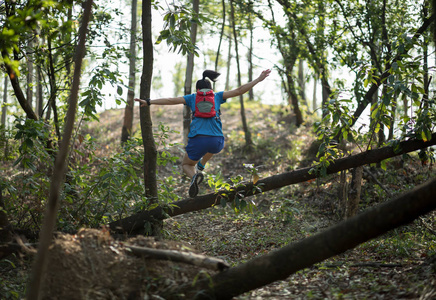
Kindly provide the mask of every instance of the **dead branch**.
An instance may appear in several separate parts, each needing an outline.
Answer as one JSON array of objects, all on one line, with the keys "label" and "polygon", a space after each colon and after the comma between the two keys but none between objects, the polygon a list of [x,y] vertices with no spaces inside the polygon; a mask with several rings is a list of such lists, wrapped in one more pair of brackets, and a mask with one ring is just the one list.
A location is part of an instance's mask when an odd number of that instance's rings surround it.
[{"label": "dead branch", "polygon": [[350,265],[350,267],[365,267],[380,268],[384,267],[386,268],[390,268],[401,267],[404,265],[397,263],[389,263],[371,262],[361,262],[363,263],[358,263]]},{"label": "dead branch", "polygon": [[160,260],[169,260],[175,262],[180,262],[218,271],[222,271],[229,268],[231,266],[223,260],[212,257],[197,254],[190,252],[182,252],[174,250],[156,249],[144,247],[135,246],[131,245],[127,245],[126,247],[133,254],[140,257],[147,257]]},{"label": "dead branch", "polygon": [[372,178],[375,182],[378,185],[384,190],[389,197],[392,197],[392,193],[377,179],[373,173],[368,170],[368,168],[364,168],[364,172]]}]

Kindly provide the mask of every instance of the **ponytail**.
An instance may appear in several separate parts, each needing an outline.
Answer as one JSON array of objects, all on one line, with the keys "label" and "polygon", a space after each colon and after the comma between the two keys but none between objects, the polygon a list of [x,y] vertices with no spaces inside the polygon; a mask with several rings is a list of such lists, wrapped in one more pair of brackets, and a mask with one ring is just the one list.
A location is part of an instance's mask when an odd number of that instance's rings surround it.
[{"label": "ponytail", "polygon": [[198,80],[196,84],[196,90],[205,89],[203,88],[212,89],[212,86],[210,80],[213,82],[215,82],[220,73],[210,70],[206,70],[203,72],[203,76],[202,79]]}]

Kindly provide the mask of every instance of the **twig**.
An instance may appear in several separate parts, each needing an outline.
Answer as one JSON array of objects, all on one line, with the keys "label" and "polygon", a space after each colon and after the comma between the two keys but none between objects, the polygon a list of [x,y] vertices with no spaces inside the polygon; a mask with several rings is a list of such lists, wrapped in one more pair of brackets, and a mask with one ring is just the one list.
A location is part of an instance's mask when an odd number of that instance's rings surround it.
[{"label": "twig", "polygon": [[392,197],[392,193],[386,188],[383,185],[367,168],[364,168],[364,170],[376,183],[378,185],[386,192],[389,197]]},{"label": "twig", "polygon": [[358,263],[350,265],[350,267],[372,267],[377,268],[386,267],[393,268],[397,267],[401,267],[403,266],[402,264],[388,263],[370,262],[364,262],[362,263]]},{"label": "twig", "polygon": [[[386,267],[390,268],[401,267],[404,265],[397,263],[390,263],[370,262],[360,262],[362,263],[358,263],[350,264],[349,267],[370,267],[377,268]],[[347,264],[344,262],[336,262],[338,263],[326,264],[325,267],[330,268],[342,267],[343,266]]]},{"label": "twig", "polygon": [[425,221],[423,217],[421,217],[418,219],[424,227],[426,227],[427,230],[434,235],[436,235],[436,231],[434,230],[433,229],[430,224],[429,224]]},{"label": "twig", "polygon": [[172,261],[185,263],[202,267],[215,270],[222,271],[229,268],[231,266],[223,260],[215,258],[197,254],[189,252],[183,252],[172,250],[155,249],[143,247],[127,245],[126,247],[136,256],[143,256],[161,260],[168,260]]}]

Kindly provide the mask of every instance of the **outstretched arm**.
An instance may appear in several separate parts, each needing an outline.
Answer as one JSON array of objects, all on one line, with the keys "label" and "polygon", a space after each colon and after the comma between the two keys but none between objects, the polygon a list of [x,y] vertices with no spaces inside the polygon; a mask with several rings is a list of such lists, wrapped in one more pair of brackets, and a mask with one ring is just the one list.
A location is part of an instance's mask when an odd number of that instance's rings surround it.
[{"label": "outstretched arm", "polygon": [[[172,98],[168,98],[150,99],[149,102],[151,106],[151,104],[156,105],[171,105],[182,104],[186,104],[184,97],[174,97]],[[148,105],[147,100],[140,99],[138,98],[133,99],[138,102],[140,102],[140,105],[141,107],[146,106]]]},{"label": "outstretched arm", "polygon": [[268,77],[271,72],[271,70],[267,69],[269,70],[264,70],[259,77],[254,80],[235,89],[230,91],[225,91],[223,94],[223,99],[227,99],[233,97],[235,97],[241,95],[245,93],[251,89],[257,84],[262,81],[267,77]]}]

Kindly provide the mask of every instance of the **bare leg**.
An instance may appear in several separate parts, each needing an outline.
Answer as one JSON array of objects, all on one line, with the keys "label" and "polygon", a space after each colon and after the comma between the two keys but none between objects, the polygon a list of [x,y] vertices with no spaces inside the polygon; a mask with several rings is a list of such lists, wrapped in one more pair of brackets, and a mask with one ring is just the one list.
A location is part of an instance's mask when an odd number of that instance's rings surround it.
[{"label": "bare leg", "polygon": [[184,157],[182,161],[182,166],[183,170],[188,177],[191,178],[195,175],[195,166],[197,162],[190,159],[186,153],[185,153]]},{"label": "bare leg", "polygon": [[196,165],[198,161],[194,161],[190,159],[186,153],[185,154],[185,155],[182,162],[182,167],[185,174],[191,178],[192,178],[191,183],[189,189],[189,196],[192,198],[196,196],[197,196],[199,190],[198,185],[203,181],[204,177],[204,176],[201,172],[197,173],[196,174],[195,165]]},{"label": "bare leg", "polygon": [[210,153],[206,153],[202,158],[200,161],[201,165],[205,166],[208,161],[212,158],[214,154]]}]

